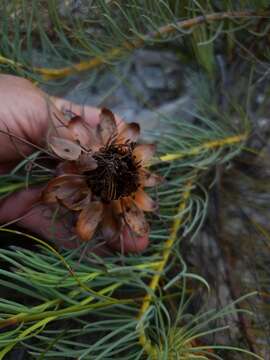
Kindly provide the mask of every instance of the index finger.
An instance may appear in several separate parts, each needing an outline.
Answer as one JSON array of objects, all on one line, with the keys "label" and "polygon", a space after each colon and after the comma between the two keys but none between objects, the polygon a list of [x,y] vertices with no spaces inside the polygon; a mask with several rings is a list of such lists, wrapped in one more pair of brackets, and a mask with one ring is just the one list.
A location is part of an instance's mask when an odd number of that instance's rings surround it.
[{"label": "index finger", "polygon": [[[65,99],[56,97],[51,97],[51,100],[58,110],[62,111],[60,112],[70,111],[70,112],[80,116],[91,126],[93,127],[97,126],[100,121],[99,117],[100,113],[100,109],[96,107],[94,107],[87,105],[83,105],[77,104]],[[121,118],[115,114],[115,118],[118,125],[119,125],[123,122]]]}]

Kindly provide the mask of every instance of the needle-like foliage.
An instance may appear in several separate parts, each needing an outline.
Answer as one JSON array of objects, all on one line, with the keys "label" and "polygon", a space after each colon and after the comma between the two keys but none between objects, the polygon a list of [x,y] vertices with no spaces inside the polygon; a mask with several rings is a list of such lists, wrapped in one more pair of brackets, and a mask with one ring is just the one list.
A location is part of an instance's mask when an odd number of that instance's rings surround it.
[{"label": "needle-like foliage", "polygon": [[[226,359],[225,351],[230,350],[230,360],[238,350],[243,358],[251,356],[261,360],[263,352],[254,345],[250,330],[242,333],[249,340],[244,343],[218,344],[215,340],[216,334],[228,331],[230,326],[224,325],[231,314],[236,314],[242,322],[245,330],[254,317],[247,304],[263,309],[260,314],[268,313],[265,299],[269,297],[267,276],[269,233],[249,209],[254,205],[252,195],[258,200],[257,182],[252,179],[253,167],[247,174],[241,162],[249,152],[254,154],[253,164],[262,157],[261,148],[255,153],[253,144],[255,123],[252,116],[260,113],[262,107],[254,106],[252,96],[268,75],[269,52],[262,51],[269,25],[268,1],[176,1],[137,0],[119,1],[99,0],[80,3],[79,8],[76,1],[6,0],[0,4],[1,31],[0,64],[2,71],[24,76],[47,86],[55,93],[62,85],[80,75],[82,71],[111,66],[120,59],[127,59],[134,49],[148,46],[161,49],[170,45],[187,68],[186,76],[194,98],[194,106],[182,119],[161,115],[161,127],[150,132],[158,147],[158,153],[150,165],[153,170],[163,176],[166,181],[150,194],[159,202],[159,212],[148,217],[151,227],[149,248],[141,255],[114,254],[101,258],[89,251],[89,243],[75,250],[62,251],[30,234],[4,227],[0,228],[1,238],[17,235],[21,245],[0,249],[0,283],[3,296],[0,300],[0,360],[14,355],[16,351],[21,351],[24,359],[182,359]],[[214,286],[202,275],[185,255],[185,246],[189,243],[194,253],[209,222],[222,248],[227,249],[226,238],[246,238],[246,233],[239,235],[239,230],[232,232],[230,212],[232,202],[238,211],[239,219],[252,228],[263,247],[256,244],[252,235],[249,242],[258,254],[253,263],[254,271],[243,291],[232,292],[233,302],[220,308],[205,309],[205,294],[212,294]],[[39,150],[22,161],[11,173],[0,177],[0,197],[4,198],[15,191],[35,184],[45,183],[53,176],[49,168],[39,168],[37,160],[43,153]],[[234,78],[236,71],[227,70],[233,58],[245,64],[238,82]],[[221,200],[213,217],[210,206],[215,200],[214,191],[220,195]],[[268,189],[261,180],[260,194],[262,199]],[[261,323],[256,318],[257,334],[263,338]],[[26,249],[23,245],[31,239],[35,249]],[[225,250],[225,262],[229,267],[231,254]],[[264,198],[259,203],[261,209],[269,210]],[[201,309],[195,304],[198,296],[203,297]],[[235,89],[235,83],[239,84],[239,93]],[[219,227],[221,218],[226,225]]]},{"label": "needle-like foliage", "polygon": [[[189,273],[181,256],[180,241],[182,237],[195,236],[202,224],[207,212],[207,190],[202,181],[215,166],[228,163],[240,152],[247,135],[247,129],[239,127],[238,132],[222,121],[222,117],[215,121],[207,119],[202,115],[198,115],[197,124],[166,119],[168,130],[161,137],[158,131],[156,135],[159,140],[159,153],[152,166],[157,168],[166,180],[157,190],[156,194],[160,207],[159,214],[151,220],[151,247],[144,255],[138,256],[96,258],[92,255],[87,255],[80,263],[75,252],[67,252],[60,254],[48,246],[36,252],[19,248],[1,250],[0,256],[8,270],[1,270],[1,286],[13,290],[12,298],[2,299],[1,320],[0,325],[4,330],[2,344],[2,357],[16,345],[25,345],[34,356],[89,359],[96,358],[144,358],[144,347],[155,354],[160,352],[165,359],[175,353],[190,357],[189,353],[199,358],[208,354],[208,349],[214,349],[209,345],[200,346],[196,344],[196,339],[209,333],[225,329],[221,328],[208,329],[208,324],[214,319],[225,316],[228,311],[234,311],[232,306],[225,310],[203,314],[205,321],[198,327],[195,314],[181,313],[189,308],[186,302],[186,284],[192,279],[208,289],[208,283],[198,275]],[[177,320],[170,314],[175,305],[180,311]],[[23,304],[17,301],[23,294]],[[173,269],[174,276],[169,275]]]}]

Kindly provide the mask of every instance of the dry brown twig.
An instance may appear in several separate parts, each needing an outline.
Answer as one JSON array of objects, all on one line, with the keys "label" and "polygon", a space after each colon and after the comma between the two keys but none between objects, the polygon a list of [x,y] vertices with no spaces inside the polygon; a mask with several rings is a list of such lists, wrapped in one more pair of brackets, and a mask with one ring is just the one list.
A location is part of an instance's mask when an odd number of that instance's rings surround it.
[{"label": "dry brown twig", "polygon": [[[133,50],[141,47],[148,41],[156,39],[164,35],[168,35],[174,32],[192,28],[201,24],[210,22],[221,21],[228,19],[240,19],[254,17],[270,17],[270,12],[255,13],[257,12],[247,10],[247,11],[216,12],[211,14],[202,15],[186,20],[181,20],[175,23],[162,26],[159,30],[148,34],[143,38],[136,39],[132,41],[123,43],[121,47],[114,48],[109,51],[103,56],[96,57],[65,67],[58,69],[54,68],[34,67],[30,68],[33,72],[41,75],[45,80],[61,78],[68,76],[74,73],[92,69],[102,65],[109,61],[113,60],[124,54],[126,50]],[[4,57],[0,55],[0,63],[10,65],[21,69],[26,68],[26,66],[15,61]]]}]

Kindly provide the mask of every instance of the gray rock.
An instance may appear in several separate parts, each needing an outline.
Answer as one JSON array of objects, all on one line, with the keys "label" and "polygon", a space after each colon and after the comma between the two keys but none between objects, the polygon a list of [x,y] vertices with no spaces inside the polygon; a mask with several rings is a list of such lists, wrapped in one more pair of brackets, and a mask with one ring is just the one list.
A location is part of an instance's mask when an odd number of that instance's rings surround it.
[{"label": "gray rock", "polygon": [[184,79],[181,75],[183,71],[182,66],[176,56],[171,51],[136,50],[130,60],[121,62],[113,71],[105,70],[91,71],[80,74],[67,84],[64,91],[58,95],[62,96],[71,101],[84,105],[101,106],[110,108],[114,112],[119,114],[127,122],[138,121],[142,127],[144,138],[151,141],[153,132],[161,132],[169,125],[165,118],[191,118],[187,113],[188,109],[193,108],[191,96],[189,94]]}]

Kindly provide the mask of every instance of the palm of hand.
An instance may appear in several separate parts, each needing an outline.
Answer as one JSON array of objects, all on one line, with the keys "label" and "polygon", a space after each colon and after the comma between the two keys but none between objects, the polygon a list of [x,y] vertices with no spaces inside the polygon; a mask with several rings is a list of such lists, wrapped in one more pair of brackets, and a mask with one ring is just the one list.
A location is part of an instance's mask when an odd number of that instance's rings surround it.
[{"label": "palm of hand", "polygon": [[[57,123],[59,118],[62,116],[61,111],[63,107],[77,113],[81,113],[81,106],[73,104],[61,99],[56,99],[50,98],[44,93],[27,80],[9,75],[0,75],[0,85],[1,103],[3,104],[0,108],[0,147],[0,175],[9,171],[19,160],[28,155],[35,149],[26,142],[40,146],[44,145],[50,122]],[[19,219],[17,223],[21,226],[47,239],[51,239],[51,235],[48,231],[51,227],[51,210],[45,205],[37,205],[40,195],[41,187],[24,190],[14,194],[6,199],[0,202],[0,223],[5,223],[15,219]],[[72,234],[69,224],[64,224],[63,220],[54,224],[54,238],[59,240],[61,245],[67,247],[75,247],[76,243],[68,241]],[[144,238],[136,238],[136,242],[123,233],[123,245],[119,241],[112,246],[118,249],[122,248],[126,251],[141,251],[148,245],[148,239]],[[91,107],[85,107],[83,114],[86,120],[90,125],[95,126],[98,122],[98,118],[99,110]],[[58,130],[64,134],[65,129],[61,126]],[[12,133],[15,137],[10,137],[6,133]]]}]

